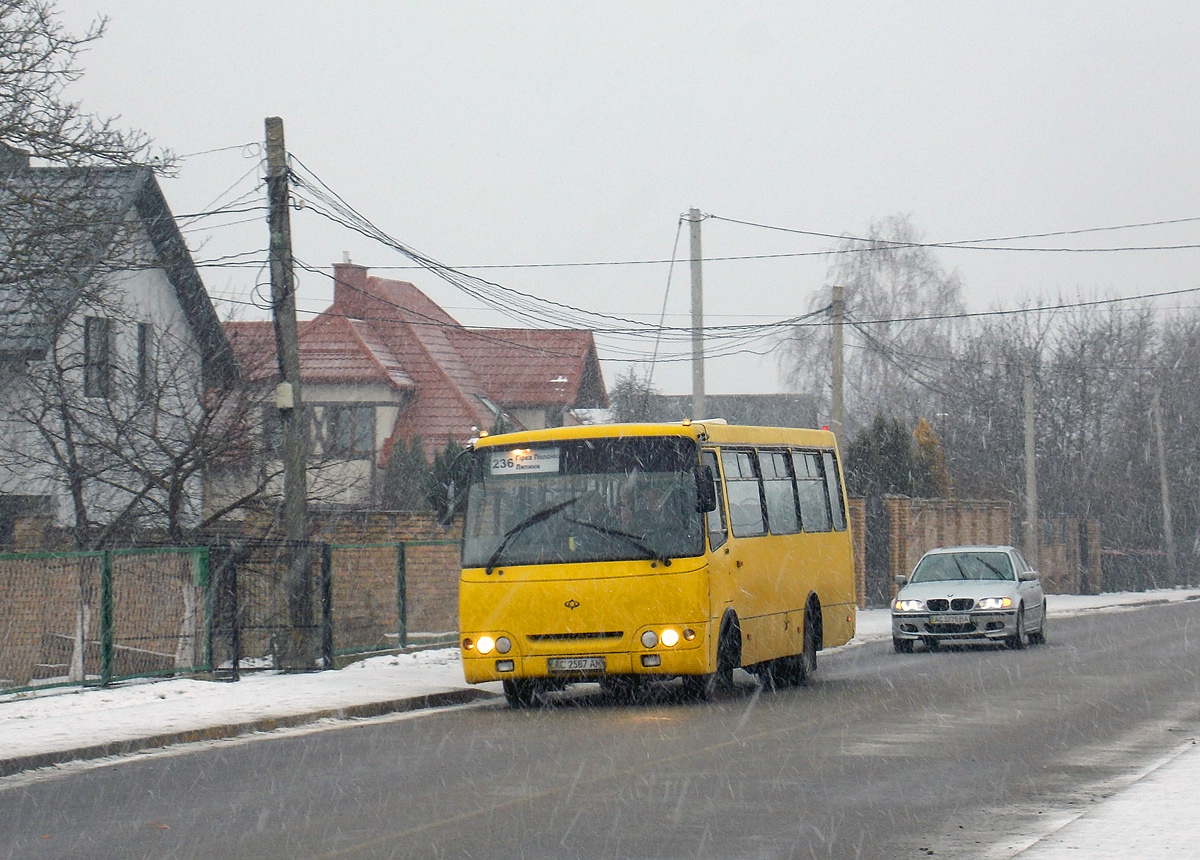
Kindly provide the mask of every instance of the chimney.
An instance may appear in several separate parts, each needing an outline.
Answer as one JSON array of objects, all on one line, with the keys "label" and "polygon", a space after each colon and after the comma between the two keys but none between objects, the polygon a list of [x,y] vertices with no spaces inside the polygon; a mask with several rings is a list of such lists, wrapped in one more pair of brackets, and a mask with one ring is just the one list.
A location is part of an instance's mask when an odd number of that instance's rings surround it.
[{"label": "chimney", "polygon": [[334,306],[345,310],[360,306],[368,290],[368,267],[350,263],[347,255],[344,262],[333,264],[334,276]]}]

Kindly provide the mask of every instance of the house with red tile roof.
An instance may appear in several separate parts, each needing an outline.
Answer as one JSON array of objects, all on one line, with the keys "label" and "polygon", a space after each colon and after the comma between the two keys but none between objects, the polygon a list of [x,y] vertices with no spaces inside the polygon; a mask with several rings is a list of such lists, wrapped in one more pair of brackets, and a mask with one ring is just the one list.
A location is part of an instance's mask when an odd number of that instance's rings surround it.
[{"label": "house with red tile roof", "polygon": [[[411,283],[372,276],[366,267],[347,262],[334,265],[334,301],[321,315],[299,324],[301,396],[310,417],[312,454],[323,465],[314,479],[317,496],[359,506],[378,499],[387,454],[397,441],[419,437],[430,459],[452,439],[462,444],[495,426],[501,417],[513,428],[531,429],[577,423],[572,410],[609,406],[591,330],[467,329]],[[245,379],[267,388],[279,380],[273,326],[270,321],[226,322],[226,332]],[[273,406],[266,405],[263,417],[264,433],[271,434],[278,425]]]}]

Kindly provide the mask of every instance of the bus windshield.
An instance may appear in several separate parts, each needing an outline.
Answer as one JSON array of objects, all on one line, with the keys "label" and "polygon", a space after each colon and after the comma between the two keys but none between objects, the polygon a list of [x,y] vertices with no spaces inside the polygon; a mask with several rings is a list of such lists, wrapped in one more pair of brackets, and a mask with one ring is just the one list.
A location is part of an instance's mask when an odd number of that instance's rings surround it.
[{"label": "bus windshield", "polygon": [[467,507],[463,554],[463,567],[484,567],[650,559],[669,564],[671,558],[697,556],[703,553],[702,513],[697,512],[695,477],[698,455],[694,440],[683,437],[626,437],[560,441],[520,448],[487,447],[476,451]]}]

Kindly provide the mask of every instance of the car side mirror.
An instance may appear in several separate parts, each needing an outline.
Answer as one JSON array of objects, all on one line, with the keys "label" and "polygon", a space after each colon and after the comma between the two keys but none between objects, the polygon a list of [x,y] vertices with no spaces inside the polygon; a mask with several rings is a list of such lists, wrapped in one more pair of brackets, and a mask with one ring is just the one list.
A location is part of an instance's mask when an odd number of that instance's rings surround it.
[{"label": "car side mirror", "polygon": [[1021,571],[1018,578],[1022,581],[1036,581],[1040,578],[1038,572],[1033,570]]},{"label": "car side mirror", "polygon": [[893,580],[896,586],[902,587],[907,584],[909,578],[905,575],[895,575]]},{"label": "car side mirror", "polygon": [[697,495],[696,502],[696,511],[700,513],[706,513],[716,510],[716,492],[715,479],[710,465],[698,465],[695,470],[695,479]]}]

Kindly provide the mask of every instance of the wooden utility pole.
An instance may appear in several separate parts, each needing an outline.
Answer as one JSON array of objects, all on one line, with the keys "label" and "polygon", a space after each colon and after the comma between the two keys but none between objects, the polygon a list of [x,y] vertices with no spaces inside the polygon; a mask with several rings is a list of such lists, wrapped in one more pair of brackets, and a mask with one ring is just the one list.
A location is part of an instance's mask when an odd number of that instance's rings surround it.
[{"label": "wooden utility pole", "polygon": [[843,359],[844,287],[835,284],[832,288],[832,303],[831,307],[832,323],[832,380],[831,403],[831,429],[840,448],[844,426],[843,375]]},{"label": "wooden utility pole", "polygon": [[312,607],[309,571],[307,494],[306,490],[307,434],[306,420],[302,404],[291,231],[290,227],[288,170],[282,118],[270,117],[265,120],[270,269],[273,321],[281,383],[276,388],[275,404],[278,408],[282,431],[281,456],[284,473],[283,519],[288,548],[285,584],[291,625],[290,654],[280,656],[287,665],[280,668],[310,668],[314,666],[315,652],[309,639],[312,625]]},{"label": "wooden utility pole", "polygon": [[1161,387],[1156,387],[1153,392],[1152,415],[1157,446],[1157,454],[1162,506],[1164,539],[1167,556],[1168,570],[1170,585],[1178,585],[1177,563],[1172,521],[1167,468],[1166,464],[1165,445],[1161,405]]},{"label": "wooden utility pole", "polygon": [[692,375],[693,385],[692,408],[692,419],[706,418],[704,368],[703,291],[701,260],[701,223],[703,217],[699,209],[691,208],[686,219],[690,222],[691,283],[692,347]]},{"label": "wooden utility pole", "polygon": [[1031,354],[1027,359],[1024,371],[1024,429],[1026,501],[1026,513],[1024,525],[1024,550],[1028,560],[1036,570],[1039,565],[1038,500],[1036,466],[1036,437],[1033,358]]}]

